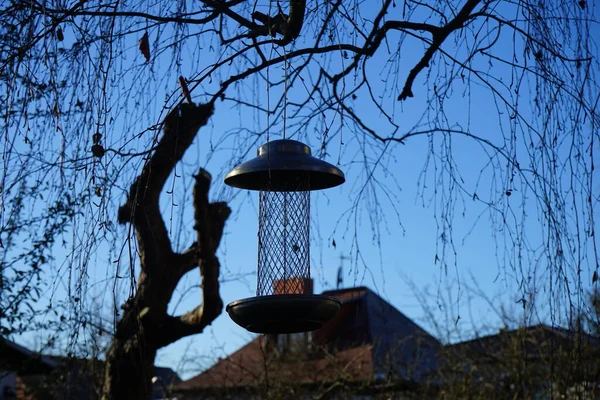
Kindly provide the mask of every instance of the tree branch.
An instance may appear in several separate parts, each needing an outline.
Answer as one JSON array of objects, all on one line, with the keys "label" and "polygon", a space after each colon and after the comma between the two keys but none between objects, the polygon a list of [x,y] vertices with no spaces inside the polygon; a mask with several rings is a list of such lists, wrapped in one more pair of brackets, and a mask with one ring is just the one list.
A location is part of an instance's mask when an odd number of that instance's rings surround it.
[{"label": "tree branch", "polygon": [[[202,332],[204,328],[212,323],[222,310],[223,304],[219,291],[219,278],[220,264],[216,255],[216,251],[220,243],[225,223],[231,212],[230,208],[223,202],[208,203],[208,192],[211,181],[211,175],[201,168],[195,177],[196,181],[194,188],[194,205],[195,211],[194,215],[195,223],[194,228],[197,232],[197,241],[185,254],[190,262],[195,251],[200,256],[196,263],[200,265],[201,278],[202,282],[203,301],[201,305],[183,315],[175,317],[171,316],[167,317],[156,341],[157,348],[163,347],[184,337]],[[187,270],[191,269],[193,263],[181,264],[182,269]]]},{"label": "tree branch", "polygon": [[228,4],[217,0],[200,0],[205,4],[210,7],[214,9],[215,11],[226,15],[237,22],[242,26],[246,27],[252,31],[260,31],[261,27],[253,22],[241,16],[230,9]]},{"label": "tree branch", "polygon": [[197,106],[192,104],[182,104],[169,112],[164,121],[164,132],[153,155],[143,168],[141,173],[132,185],[126,202],[118,210],[118,223],[132,222],[135,227],[140,251],[142,269],[148,266],[148,259],[155,260],[154,264],[173,255],[169,237],[159,209],[159,196],[168,177],[176,164],[191,144],[199,128],[206,124],[213,111],[213,105],[201,104]]},{"label": "tree branch", "polygon": [[277,41],[277,45],[284,46],[290,43],[299,36],[303,25],[306,6],[306,0],[290,0],[290,11],[289,16],[282,13],[272,16],[257,11],[252,14],[252,18],[260,22],[266,27],[268,34],[274,37],[277,33],[283,36],[283,39]]},{"label": "tree branch", "polygon": [[[106,11],[89,9],[73,10],[55,9],[44,7],[40,5],[34,5],[33,8],[45,13],[52,15],[87,16],[100,17],[104,16],[113,18],[120,17],[128,18],[135,17],[157,22],[164,23],[199,24],[205,24],[215,19],[219,14],[215,11],[214,11],[204,18],[190,18],[190,16],[202,13],[206,13],[205,11],[179,15],[175,16],[160,16],[142,12],[132,11]],[[229,6],[237,4],[244,0],[234,0],[228,3]]]},{"label": "tree branch", "polygon": [[412,87],[417,76],[424,68],[428,67],[432,57],[449,35],[456,30],[462,28],[474,9],[482,0],[468,0],[467,2],[456,16],[447,24],[433,32],[433,39],[431,44],[418,64],[410,71],[402,91],[398,97],[399,102],[413,96]]},{"label": "tree branch", "polygon": [[200,247],[196,241],[185,251],[177,255],[177,259],[176,263],[181,271],[181,276],[185,275],[188,272],[195,268],[199,265],[199,261],[201,257],[201,252]]},{"label": "tree branch", "polygon": [[[281,56],[267,60],[258,65],[247,69],[243,72],[236,75],[233,75],[221,83],[220,89],[211,97],[210,104],[212,104],[224,94],[229,86],[236,82],[262,70],[270,66],[290,60],[294,58],[309,55],[321,54],[336,51],[345,50],[353,52],[357,54],[364,54],[364,50],[359,47],[349,44],[338,44],[322,47],[306,48],[293,51]],[[215,68],[214,68],[205,74],[203,78],[209,76]]]},{"label": "tree branch", "polygon": [[57,26],[62,22],[66,20],[68,17],[73,16],[77,9],[82,6],[85,2],[85,0],[80,0],[67,10],[65,10],[64,15],[56,18],[49,24],[47,28],[42,30],[42,32],[35,37],[28,43],[20,48],[19,51],[15,52],[9,55],[0,66],[0,71],[4,71],[5,67],[9,65],[15,58],[20,57],[24,54],[30,51],[37,43],[56,30]]}]

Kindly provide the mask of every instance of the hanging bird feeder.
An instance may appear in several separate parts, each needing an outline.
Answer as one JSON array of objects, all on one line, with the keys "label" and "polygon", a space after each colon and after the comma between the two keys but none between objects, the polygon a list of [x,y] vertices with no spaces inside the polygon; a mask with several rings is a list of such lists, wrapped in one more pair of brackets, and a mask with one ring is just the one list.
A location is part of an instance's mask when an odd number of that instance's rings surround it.
[{"label": "hanging bird feeder", "polygon": [[232,302],[225,307],[232,320],[249,331],[257,333],[292,333],[316,330],[335,315],[340,307],[340,301],[334,297],[312,294],[312,281],[310,277],[310,228],[310,191],[334,187],[344,183],[345,177],[340,169],[326,162],[313,157],[309,147],[298,141],[283,139],[269,142],[259,148],[257,157],[236,167],[225,176],[225,183],[236,188],[259,191],[258,267],[257,274],[257,296]]}]

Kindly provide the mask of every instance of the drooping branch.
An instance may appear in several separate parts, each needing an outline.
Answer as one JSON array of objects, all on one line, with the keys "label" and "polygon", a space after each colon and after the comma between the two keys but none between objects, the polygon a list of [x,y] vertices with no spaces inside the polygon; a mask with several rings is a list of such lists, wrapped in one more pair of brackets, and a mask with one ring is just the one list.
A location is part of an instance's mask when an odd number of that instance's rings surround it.
[{"label": "drooping branch", "polygon": [[[42,40],[54,32],[60,23],[73,16],[77,10],[85,4],[85,0],[80,0],[65,11],[63,15],[55,18],[49,26],[45,27],[31,40],[25,45],[20,48],[19,51],[9,55],[0,66],[0,71],[2,71],[16,59],[22,56],[34,48]],[[17,11],[15,10],[11,12]]]},{"label": "drooping branch", "polygon": [[[309,56],[319,54],[329,53],[335,51],[345,50],[353,52],[357,54],[362,54],[362,49],[356,46],[349,44],[337,44],[335,45],[312,48],[304,48],[290,52],[290,53],[269,59],[256,66],[249,68],[239,74],[233,75],[228,78],[221,83],[220,88],[211,98],[210,103],[213,104],[222,96],[231,85],[265,69],[271,66],[283,63],[294,58],[301,57],[307,55]],[[204,75],[200,81],[208,78],[212,72],[211,70]]]},{"label": "drooping branch", "polygon": [[[395,30],[406,31],[423,31],[432,34],[431,44],[420,61],[410,72],[407,78],[403,90],[397,99],[404,100],[409,97],[413,97],[412,88],[414,82],[419,73],[428,66],[433,56],[440,48],[445,39],[453,32],[462,28],[472,17],[472,12],[482,0],[468,0],[456,16],[442,27],[424,23],[391,20],[381,24],[392,1],[386,1],[373,24],[373,30],[366,39],[363,47],[342,43],[334,45],[320,47],[317,42],[313,48],[302,48],[272,59],[265,60],[260,64],[252,67],[223,81],[220,90],[213,96],[211,103],[221,97],[229,85],[273,65],[306,55],[310,56],[342,50],[354,53],[353,61],[342,71],[332,76],[328,76],[334,87],[346,76],[359,65],[360,61],[373,56],[380,47],[389,32]],[[281,14],[271,17],[259,12],[253,13],[253,18],[265,24],[268,29],[267,33],[261,31],[261,27],[243,18],[240,24],[250,29],[250,33],[242,35],[238,38],[254,37],[267,34],[272,35],[276,33],[284,35],[282,41],[270,42],[285,45],[285,35],[292,32],[294,36],[290,40],[295,39],[300,33],[304,17],[305,1],[296,0],[290,3],[290,15]],[[229,63],[231,60],[254,46],[249,46],[225,62]],[[212,0],[203,0],[206,4],[214,7]],[[206,73],[201,80],[212,75],[212,70]],[[240,18],[236,13],[236,21]],[[229,9],[228,16],[233,12]],[[213,69],[218,69],[216,64]]]}]

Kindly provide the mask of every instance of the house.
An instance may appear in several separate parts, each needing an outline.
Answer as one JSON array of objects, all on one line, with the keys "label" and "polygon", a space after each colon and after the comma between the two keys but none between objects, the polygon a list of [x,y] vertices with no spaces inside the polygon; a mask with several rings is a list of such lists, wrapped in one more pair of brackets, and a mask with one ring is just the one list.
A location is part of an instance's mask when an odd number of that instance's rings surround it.
[{"label": "house", "polygon": [[[97,359],[93,360],[70,357],[50,356],[37,353],[4,338],[0,338],[0,400],[49,400],[53,399],[70,400],[91,400],[100,398],[104,371],[104,362]],[[153,399],[157,400],[165,398],[173,384],[180,381],[179,377],[171,368],[155,367],[153,382]]]},{"label": "house", "polygon": [[386,398],[410,398],[423,389],[422,380],[434,370],[441,345],[435,338],[367,287],[358,287],[344,290],[327,291],[322,294],[337,297],[342,302],[341,309],[334,318],[317,331],[304,333],[260,336],[197,376],[174,385],[174,393],[178,399],[210,399],[297,398],[321,396],[345,398],[350,394],[361,394],[372,399],[384,394]]},{"label": "house", "polygon": [[519,399],[600,399],[600,339],[581,332],[540,324],[534,326],[524,327],[513,330],[502,329],[498,333],[446,346],[440,353],[439,367],[436,372],[437,381],[443,382],[442,398],[472,398]]},{"label": "house", "polygon": [[260,336],[195,377],[174,385],[173,392],[178,400],[247,399],[403,399],[424,398],[447,399],[549,399],[600,399],[600,339],[574,331],[541,324],[512,330],[501,330],[495,334],[445,346],[367,287],[324,292],[343,301],[338,315],[317,331],[297,334]]},{"label": "house", "polygon": [[22,377],[38,374],[48,373],[58,366],[51,358],[37,354],[22,346],[7,339],[0,337],[0,400],[11,400],[24,397],[22,393],[19,396],[19,388]]}]

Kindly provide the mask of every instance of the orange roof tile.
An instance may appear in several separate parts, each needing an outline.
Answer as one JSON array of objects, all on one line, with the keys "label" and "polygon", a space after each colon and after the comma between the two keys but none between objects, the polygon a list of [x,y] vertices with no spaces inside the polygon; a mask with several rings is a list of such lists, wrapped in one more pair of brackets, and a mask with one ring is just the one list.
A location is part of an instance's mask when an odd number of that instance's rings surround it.
[{"label": "orange roof tile", "polygon": [[268,377],[271,380],[276,379],[280,382],[311,383],[320,383],[342,378],[348,381],[359,381],[373,379],[372,345],[364,345],[333,354],[328,354],[316,359],[308,359],[301,362],[270,357],[265,352],[261,343],[264,337],[258,337],[225,359],[221,359],[212,367],[195,377],[175,385],[176,390],[188,390],[206,388],[247,386],[258,385]]}]

